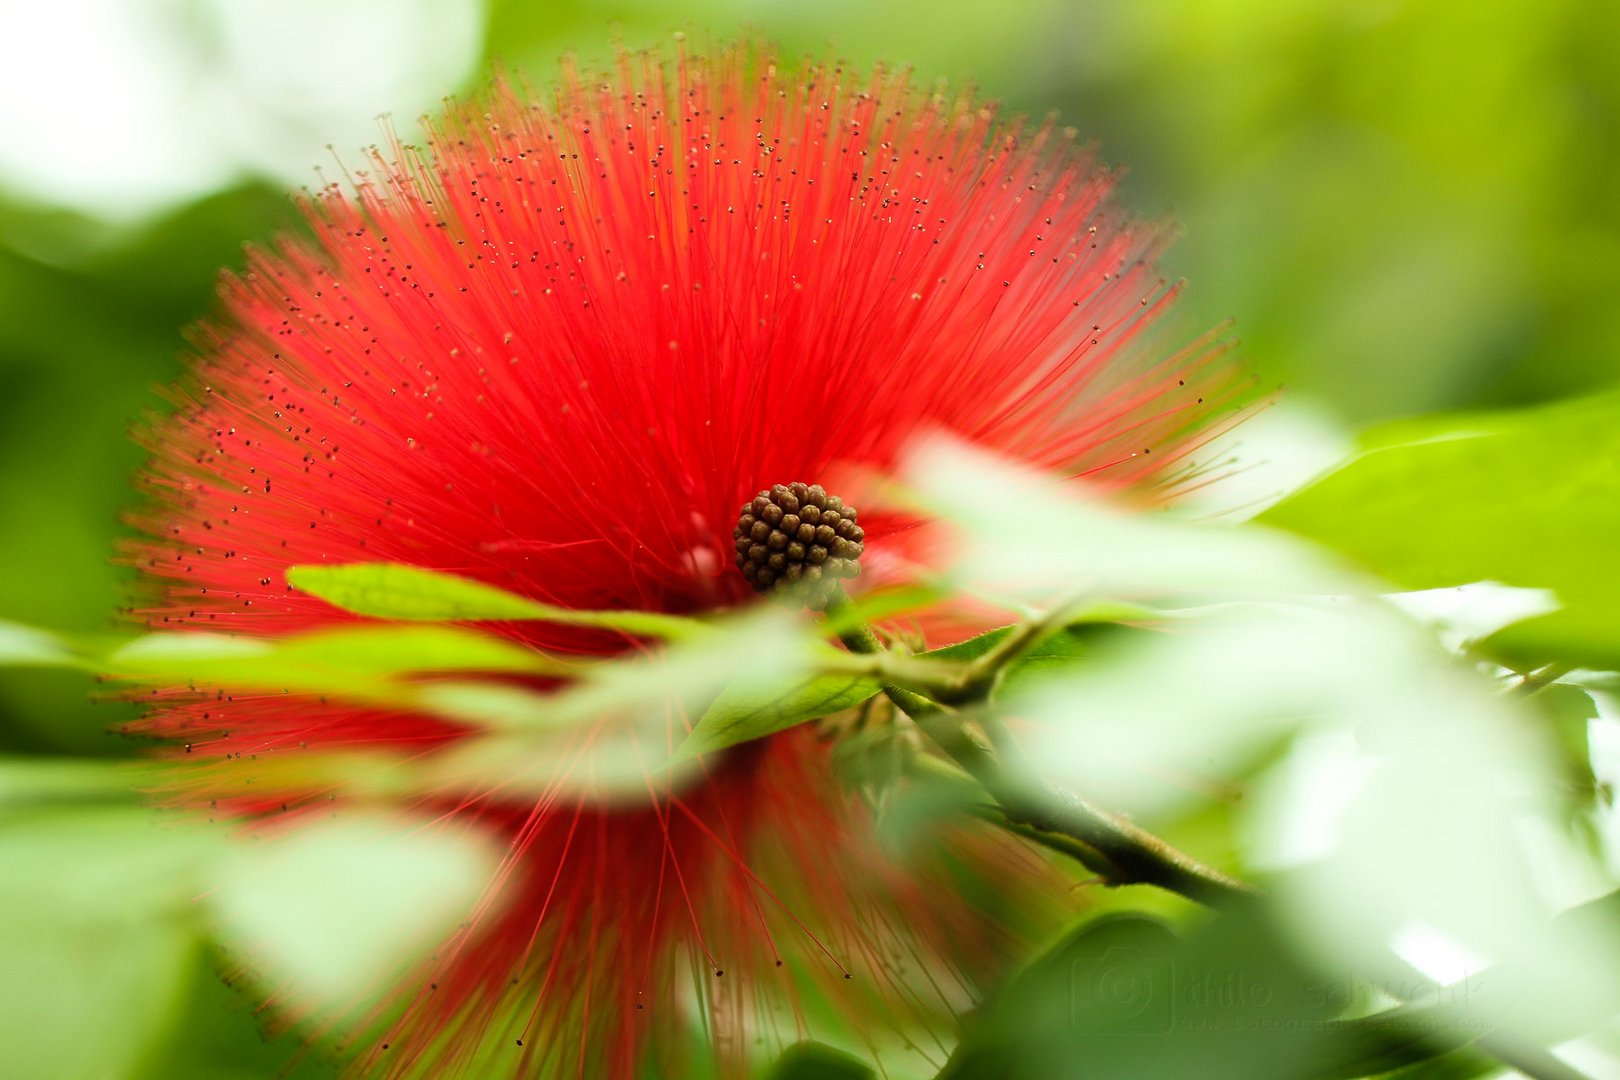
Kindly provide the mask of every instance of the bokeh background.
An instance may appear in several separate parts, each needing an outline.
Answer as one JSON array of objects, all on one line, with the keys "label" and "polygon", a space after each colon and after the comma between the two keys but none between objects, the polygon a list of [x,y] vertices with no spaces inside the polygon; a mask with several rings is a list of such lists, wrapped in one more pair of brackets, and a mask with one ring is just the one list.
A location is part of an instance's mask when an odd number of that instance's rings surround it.
[{"label": "bokeh background", "polygon": [[[141,454],[128,435],[184,365],[183,328],[209,311],[217,273],[242,262],[242,246],[296,225],[286,192],[324,182],[376,138],[383,113],[404,133],[445,94],[475,91],[495,64],[543,86],[565,52],[596,60],[685,31],[700,43],[750,28],[797,52],[912,65],[919,79],[969,80],[1019,111],[1056,111],[1128,171],[1126,196],[1145,213],[1175,217],[1186,229],[1167,270],[1190,279],[1185,305],[1192,323],[1234,319],[1262,382],[1288,388],[1276,415],[1321,442],[1371,420],[1431,410],[1534,402],[1614,380],[1620,338],[1620,98],[1620,6],[1609,0],[1004,0],[970,3],[929,0],[491,0],[50,0],[2,0],[0,24],[0,618],[85,634],[113,627],[127,578],[110,560]],[[74,674],[0,672],[0,754],[122,756],[136,749],[106,732],[130,713]],[[209,980],[200,980],[196,1049],[227,1074],[258,1075],[284,1051],[240,1049],[253,1023]]]}]

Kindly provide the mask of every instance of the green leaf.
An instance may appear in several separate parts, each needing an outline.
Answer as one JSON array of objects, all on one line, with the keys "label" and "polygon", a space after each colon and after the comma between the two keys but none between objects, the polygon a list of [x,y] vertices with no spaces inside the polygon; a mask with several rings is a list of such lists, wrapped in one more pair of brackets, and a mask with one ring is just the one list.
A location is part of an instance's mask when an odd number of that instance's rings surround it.
[{"label": "green leaf", "polygon": [[1613,555],[1620,532],[1620,395],[1612,393],[1524,411],[1410,420],[1363,436],[1364,453],[1260,515],[1259,522],[1285,529],[1342,551],[1389,581],[1414,590],[1485,581],[1556,589],[1567,604],[1580,605],[1595,597],[1620,597],[1620,564]]},{"label": "green leaf", "polygon": [[821,675],[796,683],[783,690],[761,688],[756,681],[746,680],[729,685],[705,712],[670,760],[680,762],[773,734],[817,718],[851,708],[878,694],[883,687],[877,680],[845,675]]},{"label": "green leaf", "polygon": [[1493,1077],[1501,1075],[1502,1063],[1480,1051],[1469,1046],[1430,1059],[1405,1066],[1383,1074],[1380,1080],[1474,1080],[1481,1077]]},{"label": "green leaf", "polygon": [[950,596],[947,591],[936,585],[905,584],[882,587],[851,597],[847,603],[828,613],[825,625],[829,635],[835,635],[862,623],[874,624],[939,604]]},{"label": "green leaf", "polygon": [[1416,590],[1485,580],[1555,590],[1565,608],[1515,623],[1481,643],[1486,653],[1521,671],[1554,662],[1620,671],[1620,562],[1612,556],[1620,537],[1620,394],[1610,393],[1524,411],[1408,420],[1367,433],[1360,456],[1268,510],[1259,520],[1335,547],[1392,582]]},{"label": "green leaf", "polygon": [[[445,786],[497,785],[508,795],[515,787],[555,797],[559,786],[593,793],[646,793],[649,770],[663,765],[694,765],[695,761],[672,762],[671,712],[691,716],[739,679],[739,671],[762,684],[788,685],[803,678],[815,656],[828,648],[810,630],[802,616],[780,605],[760,604],[732,618],[717,620],[700,638],[633,652],[591,666],[577,679],[545,696],[516,687],[483,687],[458,681],[421,687],[421,702],[445,715],[495,729],[480,739],[463,741],[434,757],[433,769]],[[596,731],[583,745],[571,735],[559,742],[559,734],[578,724]]]},{"label": "green leaf", "polygon": [[359,563],[355,564],[294,566],[287,570],[287,581],[295,587],[352,613],[378,618],[413,621],[539,621],[598,628],[643,637],[679,639],[701,631],[698,621],[658,613],[635,611],[580,611],[543,604],[478,581],[408,565],[385,563]]},{"label": "green leaf", "polygon": [[1559,610],[1527,618],[1506,626],[1475,644],[1481,653],[1514,670],[1528,672],[1553,662],[1600,671],[1620,671],[1620,595],[1589,595],[1575,598],[1572,605]]},{"label": "green leaf", "polygon": [[[1102,638],[1124,632],[1124,628],[1109,621],[1116,618],[1137,621],[1162,617],[1161,613],[1131,605],[1107,605],[1089,609],[1079,615],[1067,626],[1050,634],[1022,653],[1005,670],[997,693],[1004,694],[1022,692],[1046,678],[1062,672],[1095,649]],[[987,653],[1011,632],[1012,626],[995,629],[953,645],[919,654],[928,658],[951,661],[971,661]]]}]

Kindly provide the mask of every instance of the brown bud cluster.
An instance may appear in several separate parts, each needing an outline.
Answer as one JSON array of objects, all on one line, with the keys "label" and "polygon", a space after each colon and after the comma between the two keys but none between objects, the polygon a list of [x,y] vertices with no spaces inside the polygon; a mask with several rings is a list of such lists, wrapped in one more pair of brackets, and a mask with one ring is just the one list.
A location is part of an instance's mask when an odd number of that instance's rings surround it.
[{"label": "brown bud cluster", "polygon": [[742,507],[734,534],[737,566],[759,592],[786,589],[812,609],[821,610],[839,590],[839,580],[857,577],[865,532],[857,522],[857,511],[817,485],[793,483],[764,490]]}]

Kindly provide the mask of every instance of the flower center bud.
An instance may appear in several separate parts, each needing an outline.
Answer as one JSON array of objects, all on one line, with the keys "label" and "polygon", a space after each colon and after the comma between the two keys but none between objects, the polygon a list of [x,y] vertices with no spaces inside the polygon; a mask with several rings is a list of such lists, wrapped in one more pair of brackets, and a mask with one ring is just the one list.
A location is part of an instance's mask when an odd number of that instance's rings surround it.
[{"label": "flower center bud", "polygon": [[737,566],[758,592],[786,591],[812,609],[821,610],[839,591],[839,580],[857,577],[865,532],[856,522],[857,510],[818,486],[795,483],[770,487],[742,506],[734,534]]}]

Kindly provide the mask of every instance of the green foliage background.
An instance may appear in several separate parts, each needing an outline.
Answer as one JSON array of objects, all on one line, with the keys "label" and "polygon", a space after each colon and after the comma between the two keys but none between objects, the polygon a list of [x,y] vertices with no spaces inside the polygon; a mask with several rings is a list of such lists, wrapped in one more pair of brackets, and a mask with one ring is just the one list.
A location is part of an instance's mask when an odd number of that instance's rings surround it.
[{"label": "green foliage background", "polygon": [[[763,6],[732,0],[675,3],[491,0],[483,56],[543,86],[564,51],[606,59],[616,38],[635,48],[679,30],[719,39],[749,25],[788,49],[914,65],[920,80],[972,78],[990,96],[1037,115],[1052,109],[1130,170],[1125,191],[1138,208],[1185,224],[1168,269],[1191,279],[1184,309],[1193,324],[1234,318],[1259,376],[1346,427],[1423,412],[1521,405],[1605,386],[1620,372],[1620,199],[1620,67],[1613,63],[1620,7],[1605,0],[1332,3],[1307,0],[1027,0],[990,4],[906,0]],[[0,193],[0,618],[79,633],[102,631],[126,597],[127,575],[110,561],[141,453],[128,434],[183,366],[181,328],[209,311],[217,269],[240,264],[240,245],[295,225],[279,181],[249,180],[144,220],[111,225],[85,209]],[[128,705],[91,702],[95,686],[76,671],[0,671],[0,755],[128,756],[136,749],[104,732],[130,713]],[[194,1010],[186,1048],[155,1048],[152,1075],[265,1076],[285,1050],[257,1047],[251,1021],[197,961],[198,977],[131,991]],[[117,844],[94,822],[82,842]],[[453,91],[474,89],[486,76],[476,69]],[[29,107],[51,109],[48,86]]]}]

